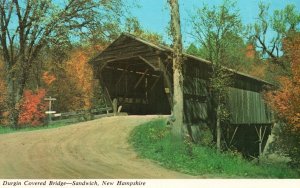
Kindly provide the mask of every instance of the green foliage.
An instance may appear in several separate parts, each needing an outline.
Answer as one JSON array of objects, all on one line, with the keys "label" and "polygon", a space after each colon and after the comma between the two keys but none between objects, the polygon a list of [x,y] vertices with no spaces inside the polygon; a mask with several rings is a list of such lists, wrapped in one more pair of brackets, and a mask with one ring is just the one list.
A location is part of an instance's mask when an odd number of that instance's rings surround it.
[{"label": "green foliage", "polygon": [[196,47],[194,43],[191,43],[187,49],[186,52],[187,53],[191,55],[202,57],[201,56],[199,52],[199,49]]},{"label": "green foliage", "polygon": [[191,43],[189,47],[186,49],[186,53],[188,53],[188,54],[196,56],[201,58],[208,59],[209,56],[208,55],[209,53],[206,48],[201,47],[197,47],[194,43]]},{"label": "green foliage", "polygon": [[225,122],[228,121],[229,117],[229,112],[227,103],[228,101],[227,96],[228,98],[228,91],[229,87],[233,85],[233,81],[231,77],[232,73],[229,72],[221,66],[219,65],[213,65],[213,71],[212,76],[210,79],[210,90],[212,95],[213,101],[213,105],[215,108],[216,113],[221,122]]},{"label": "green foliage", "polygon": [[245,27],[242,24],[239,14],[239,12],[236,8],[236,2],[228,0],[224,0],[220,6],[215,6],[211,7],[205,4],[202,9],[198,9],[196,14],[191,16],[190,22],[192,26],[193,30],[191,34],[200,46],[199,50],[194,44],[190,46],[187,52],[191,52],[197,55],[203,55],[203,58],[208,59],[212,64],[212,70],[210,80],[210,93],[213,100],[213,104],[215,120],[214,124],[216,129],[217,141],[218,150],[220,147],[220,142],[221,136],[220,131],[221,123],[226,122],[229,117],[229,113],[226,106],[227,88],[232,85],[232,73],[223,68],[224,64],[227,67],[232,68],[236,70],[243,66],[247,59],[246,56],[246,46],[243,40]]},{"label": "green foliage", "polygon": [[[290,34],[300,29],[300,13],[296,9],[295,5],[288,4],[284,9],[278,10],[274,10],[274,12],[270,14],[269,5],[262,2],[258,4],[259,8],[259,13],[257,17],[257,21],[252,26],[252,32],[248,32],[252,42],[255,46],[256,51],[260,54],[260,63],[256,65],[260,68],[265,66],[265,75],[263,78],[273,84],[277,85],[281,84],[280,83],[277,78],[284,76],[290,76],[292,71],[291,70],[290,63],[283,53],[283,43],[287,37],[288,38]],[[259,72],[259,69],[254,69],[255,72]]]},{"label": "green foliage", "polygon": [[64,120],[56,121],[46,126],[40,126],[34,127],[30,126],[26,127],[25,126],[18,129],[17,130],[7,126],[1,126],[0,124],[0,134],[14,133],[19,132],[31,131],[47,129],[56,128],[68,125],[72,123],[74,123],[77,121],[74,119],[68,119]]},{"label": "green foliage", "polygon": [[241,21],[238,10],[235,9],[235,2],[226,0],[221,4],[223,5],[210,7],[208,5],[204,5],[203,8],[197,10],[196,14],[192,15],[189,21],[193,29],[191,33],[192,36],[195,40],[206,52],[201,54],[206,56],[202,57],[207,59],[215,64],[220,64],[229,66],[236,69],[238,64],[242,62],[245,52],[241,49],[246,49],[243,40],[244,33],[243,35],[244,28]]},{"label": "green foliage", "polygon": [[294,5],[289,4],[282,10],[275,10],[271,19],[272,28],[278,33],[286,35],[287,31],[294,31],[297,29],[299,29],[300,23],[300,15],[298,11],[297,13],[296,6]]},{"label": "green foliage", "polygon": [[274,165],[258,165],[245,160],[239,155],[235,153],[221,153],[212,148],[195,145],[191,143],[187,138],[184,143],[174,141],[170,134],[170,130],[165,125],[165,120],[161,119],[160,120],[152,121],[139,126],[134,129],[129,140],[141,156],[147,158],[157,161],[162,165],[168,168],[194,175],[204,175],[210,177],[254,178],[298,178],[300,177],[299,173],[290,169],[285,166]]},{"label": "green foliage", "polygon": [[148,31],[142,28],[142,27],[140,24],[140,23],[136,17],[130,17],[126,19],[125,26],[125,31],[129,33],[139,37],[155,44],[161,44],[163,43],[163,39],[162,36],[157,33]]},{"label": "green foliage", "polygon": [[281,76],[286,76],[290,74],[290,65],[287,61],[282,54],[283,40],[288,36],[290,32],[299,31],[300,27],[300,13],[296,9],[295,5],[287,5],[284,9],[280,10],[274,10],[273,14],[269,14],[269,5],[261,2],[259,5],[259,12],[257,20],[253,26],[252,25],[253,30],[250,35],[257,50],[261,53],[261,57],[267,59],[269,66],[267,71],[266,79],[271,82],[278,83],[277,78]]},{"label": "green foliage", "polygon": [[294,167],[300,167],[300,150],[299,146],[300,142],[300,136],[299,131],[300,133],[300,128],[296,127],[295,129],[293,126],[285,124],[281,124],[279,128],[280,129],[275,132],[276,137],[275,142],[272,144],[275,151],[280,151],[284,154],[287,154],[291,160],[289,163]]}]

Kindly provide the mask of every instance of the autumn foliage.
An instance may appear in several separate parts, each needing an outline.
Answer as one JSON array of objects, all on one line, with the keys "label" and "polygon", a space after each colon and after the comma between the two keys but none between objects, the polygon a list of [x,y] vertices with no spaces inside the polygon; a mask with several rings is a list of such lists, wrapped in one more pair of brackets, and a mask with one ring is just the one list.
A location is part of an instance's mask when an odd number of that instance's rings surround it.
[{"label": "autumn foliage", "polygon": [[0,124],[7,124],[7,118],[8,114],[7,109],[7,91],[6,87],[5,78],[4,72],[5,74],[4,64],[2,59],[0,59]]},{"label": "autumn foliage", "polygon": [[279,117],[285,120],[288,124],[293,125],[294,128],[300,128],[300,33],[293,33],[288,37],[284,40],[283,45],[285,55],[287,59],[291,65],[291,77],[280,77],[279,80],[281,86],[279,90],[267,93],[267,98],[270,104],[277,113]]},{"label": "autumn foliage", "polygon": [[249,44],[246,46],[245,53],[245,58],[246,56],[245,63],[240,67],[240,71],[248,74],[255,77],[262,79],[266,79],[266,73],[271,64],[267,61],[261,59],[258,52],[256,50],[254,45],[253,44]]},{"label": "autumn foliage", "polygon": [[254,59],[256,54],[255,48],[254,45],[250,44],[249,43],[246,47],[246,57]]},{"label": "autumn foliage", "polygon": [[55,75],[50,73],[49,71],[45,71],[42,75],[42,79],[47,86],[48,86],[53,82],[57,79],[56,78]]},{"label": "autumn foliage", "polygon": [[29,90],[25,90],[22,103],[20,108],[19,123],[21,125],[28,125],[37,126],[43,124],[43,121],[46,116],[45,112],[47,109],[47,103],[44,99],[46,93],[45,89],[39,89],[38,91],[34,92],[33,92]]},{"label": "autumn foliage", "polygon": [[[80,48],[74,49],[68,52],[68,57],[60,64],[56,64],[51,61],[42,70],[39,77],[41,85],[37,87],[33,82],[28,85],[29,86],[24,92],[20,107],[19,124],[22,126],[37,126],[42,125],[46,116],[45,112],[48,104],[44,99],[47,95],[57,99],[53,104],[53,110],[60,112],[67,112],[81,110],[87,110],[93,108],[97,102],[95,102],[95,90],[99,90],[98,85],[93,78],[93,71],[91,65],[87,62],[94,52],[100,50],[104,47],[98,46],[91,48]],[[6,103],[6,97],[5,93],[6,89],[5,81],[0,74],[1,78],[0,81],[0,116],[1,124],[7,124],[8,113],[4,106]],[[6,72],[0,67],[0,73]],[[41,88],[41,87],[45,89],[40,89],[36,90],[32,88]]]},{"label": "autumn foliage", "polygon": [[87,64],[90,57],[89,52],[82,50],[79,49],[72,52],[70,58],[66,63],[66,71],[68,79],[73,83],[76,90],[77,90],[77,94],[76,96],[72,96],[73,98],[72,102],[72,106],[78,109],[88,109],[92,106],[91,102],[93,91],[93,73],[91,65]]},{"label": "autumn foliage", "polygon": [[[2,75],[0,75],[0,108],[1,108],[0,110],[1,112],[4,107],[6,102],[7,93],[6,90],[6,85],[5,80],[4,80]],[[3,72],[2,66],[0,61],[0,71]]]},{"label": "autumn foliage", "polygon": [[283,42],[284,55],[287,61],[290,62],[291,74],[289,77],[279,77],[280,88],[275,91],[266,93],[267,99],[279,117],[287,123],[283,124],[280,128],[281,130],[278,136],[276,147],[288,154],[291,159],[291,164],[296,166],[300,166],[300,150],[299,146],[300,140],[300,33],[294,33],[289,35],[289,37],[285,38]]},{"label": "autumn foliage", "polygon": [[[60,64],[54,64],[51,61],[48,66],[47,71],[42,74],[43,83],[45,88],[47,88],[47,95],[53,97],[57,99],[53,104],[53,110],[60,112],[67,112],[81,110],[88,110],[96,107],[99,102],[95,101],[97,98],[95,93],[101,89],[98,88],[98,83],[94,80],[92,66],[88,63],[89,59],[93,56],[95,52],[99,52],[103,47],[99,46],[94,46],[89,48],[85,47],[80,47],[71,50],[67,52],[67,58],[63,59]],[[57,65],[54,67],[52,66]]]}]

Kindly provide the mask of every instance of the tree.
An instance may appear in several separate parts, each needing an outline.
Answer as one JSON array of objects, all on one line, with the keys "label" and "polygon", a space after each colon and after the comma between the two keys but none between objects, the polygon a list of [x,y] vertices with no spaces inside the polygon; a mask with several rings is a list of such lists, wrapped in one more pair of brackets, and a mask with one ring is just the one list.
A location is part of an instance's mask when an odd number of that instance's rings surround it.
[{"label": "tree", "polygon": [[173,39],[173,50],[174,48],[173,57],[173,92],[174,90],[173,97],[173,114],[174,120],[172,129],[172,133],[175,138],[182,139],[184,136],[184,131],[183,112],[183,76],[182,65],[183,61],[182,52],[182,40],[180,24],[180,18],[178,1],[176,0],[168,0],[170,6],[171,14],[171,32]]},{"label": "tree", "polygon": [[279,116],[284,119],[287,123],[299,128],[300,128],[300,33],[299,32],[295,33],[291,33],[284,41],[284,51],[286,58],[290,61],[291,71],[291,76],[284,76],[279,78],[279,82],[282,84],[279,90],[273,91],[268,93],[267,97],[269,100],[271,105],[276,111]]},{"label": "tree", "polygon": [[[197,14],[191,16],[190,22],[193,29],[190,35],[200,44],[203,49],[198,52],[202,52],[205,58],[212,62],[212,70],[210,82],[211,88],[211,93],[214,100],[214,105],[216,117],[215,127],[216,141],[218,150],[221,150],[221,124],[228,116],[225,102],[228,87],[231,83],[230,74],[224,69],[222,65],[225,65],[236,69],[237,65],[239,65],[245,60],[246,47],[243,41],[243,29],[244,29],[239,16],[238,10],[235,10],[235,5],[236,3],[229,0],[225,0],[222,4],[223,5],[210,7],[206,5],[202,8],[197,10]],[[245,49],[244,53],[241,49]]]},{"label": "tree", "polygon": [[289,75],[291,71],[290,69],[289,62],[285,60],[284,56],[282,54],[282,42],[289,32],[298,30],[300,26],[300,14],[296,11],[296,7],[293,5],[287,5],[284,9],[280,10],[275,10],[272,15],[268,14],[269,10],[269,5],[260,2],[259,7],[259,14],[256,22],[253,26],[253,32],[251,35],[252,40],[255,45],[256,49],[261,53],[261,58],[266,59],[267,65],[266,79],[277,84],[277,77]]},{"label": "tree", "polygon": [[155,44],[162,44],[163,42],[162,36],[154,32],[151,32],[146,30],[142,28],[137,18],[133,17],[131,18],[127,18],[126,20],[125,27],[125,31],[139,37]]},{"label": "tree", "polygon": [[188,53],[188,54],[201,57],[201,53],[194,43],[191,43],[187,49],[186,48],[186,53]]},{"label": "tree", "polygon": [[[122,0],[108,1],[84,0],[68,0],[55,5],[55,1],[44,0],[36,1],[27,0],[23,1],[15,0],[11,1],[3,0],[0,4],[0,36],[1,46],[3,53],[3,57],[6,69],[6,80],[7,86],[10,116],[10,123],[14,128],[18,128],[18,118],[20,110],[20,101],[24,91],[28,82],[29,74],[34,64],[38,62],[38,58],[41,50],[47,46],[63,46],[67,43],[69,43],[77,37],[85,33],[84,31],[92,31],[96,28],[110,28],[103,26],[111,25],[119,17]],[[101,36],[105,36],[109,35],[109,31],[104,29]]]},{"label": "tree", "polygon": [[92,68],[90,64],[88,64],[89,57],[91,57],[92,51],[87,49],[88,50],[80,49],[80,48],[71,52],[70,58],[66,63],[66,75],[69,80],[71,80],[74,85],[74,86],[78,92],[77,95],[73,96],[73,100],[72,107],[75,110],[79,110],[79,109],[83,110],[87,110],[92,108],[92,100],[94,92],[93,91],[93,72]]},{"label": "tree", "polygon": [[[300,162],[300,152],[299,148],[300,136],[300,95],[300,68],[299,63],[300,45],[300,36],[299,32],[300,24],[300,14],[296,11],[296,7],[293,5],[287,5],[283,10],[275,10],[272,15],[268,15],[269,6],[264,3],[259,4],[260,11],[257,20],[258,20],[254,26],[254,32],[252,35],[256,45],[256,48],[260,50],[264,59],[269,62],[268,65],[267,79],[277,84],[278,88],[272,91],[268,91],[266,94],[266,99],[268,103],[272,108],[277,116],[277,121],[283,121],[284,123],[280,124],[275,147],[288,154],[294,164],[299,166]],[[270,40],[269,37],[271,32],[273,37]]]},{"label": "tree", "polygon": [[62,54],[58,54],[56,50],[49,49],[48,53],[48,57],[45,61],[44,68],[41,75],[42,80],[41,83],[42,87],[47,89],[47,95],[53,97],[57,99],[53,104],[54,109],[59,112],[66,112],[80,110],[88,110],[92,108],[96,108],[102,105],[100,89],[98,88],[98,84],[93,78],[93,72],[91,67],[88,63],[88,59],[94,55],[98,51],[104,48],[97,45],[95,48],[94,46],[86,47],[78,46],[71,49],[66,49]]},{"label": "tree", "polygon": [[279,78],[280,88],[274,91],[270,91],[266,93],[266,98],[268,102],[273,109],[281,120],[283,120],[286,124],[281,126],[282,131],[280,132],[279,139],[279,144],[280,148],[287,152],[292,159],[295,164],[300,165],[300,151],[299,147],[300,137],[300,32],[290,32],[284,40],[283,43],[284,57],[290,62],[291,72],[291,76],[284,76]]},{"label": "tree", "polygon": [[[296,11],[296,7],[293,5],[288,5],[282,10],[275,10],[272,15],[268,15],[269,9],[269,5],[261,3],[259,5],[259,13],[257,21],[254,25],[254,32],[252,36],[255,41],[256,47],[261,50],[263,56],[271,59],[272,63],[278,64],[280,67],[286,68],[280,58],[282,54],[281,55],[282,45],[282,39],[286,37],[289,31],[296,31],[297,28],[299,28],[300,20],[300,15]],[[275,32],[272,38],[268,40],[268,36],[271,32]]]},{"label": "tree", "polygon": [[241,22],[238,10],[233,9],[236,7],[236,3],[229,0],[225,0],[222,4],[223,5],[210,7],[208,5],[204,5],[203,8],[198,9],[195,15],[190,15],[190,19],[189,21],[192,27],[190,34],[195,40],[199,46],[205,50],[205,51],[202,55],[211,62],[216,65],[222,64],[231,67],[231,66],[236,68],[236,65],[240,63],[241,59],[245,56],[245,52],[241,51],[241,49],[246,49],[243,39],[244,35],[243,30],[245,30]]}]

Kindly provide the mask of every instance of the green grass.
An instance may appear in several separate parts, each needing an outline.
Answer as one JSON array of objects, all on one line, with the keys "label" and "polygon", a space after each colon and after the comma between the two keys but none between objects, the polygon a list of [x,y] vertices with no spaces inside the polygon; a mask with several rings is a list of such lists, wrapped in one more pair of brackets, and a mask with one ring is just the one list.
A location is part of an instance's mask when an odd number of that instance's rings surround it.
[{"label": "green grass", "polygon": [[132,133],[129,140],[141,157],[151,159],[156,161],[164,167],[185,173],[198,176],[225,178],[300,178],[299,172],[291,169],[287,166],[280,164],[257,164],[243,159],[240,155],[229,152],[218,152],[213,148],[196,145],[187,142],[183,143],[178,143],[171,137],[169,129],[165,125],[165,120],[161,119],[144,124],[135,128]]},{"label": "green grass", "polygon": [[38,130],[48,129],[61,127],[67,125],[78,122],[79,121],[75,118],[71,119],[66,119],[62,120],[54,121],[49,125],[33,127],[27,126],[29,127],[21,127],[21,128],[16,130],[11,128],[7,126],[0,126],[0,134],[14,133],[17,132],[33,131]]}]

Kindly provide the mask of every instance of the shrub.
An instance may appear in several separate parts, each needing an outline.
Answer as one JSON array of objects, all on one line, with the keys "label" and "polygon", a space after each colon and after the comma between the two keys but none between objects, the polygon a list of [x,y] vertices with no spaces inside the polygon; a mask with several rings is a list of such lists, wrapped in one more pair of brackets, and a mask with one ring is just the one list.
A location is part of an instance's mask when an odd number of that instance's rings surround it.
[{"label": "shrub", "polygon": [[276,133],[276,139],[273,145],[274,145],[274,149],[288,155],[288,157],[292,160],[288,163],[290,163],[292,167],[299,167],[300,165],[300,146],[299,148],[300,142],[300,129],[299,127],[295,127],[285,124],[281,124],[280,128]]},{"label": "shrub", "polygon": [[22,125],[28,125],[37,126],[43,124],[43,121],[46,116],[45,112],[47,108],[47,102],[43,100],[46,94],[46,93],[45,89],[40,89],[35,92],[33,92],[29,90],[25,90],[22,102],[20,107],[19,124]]}]

